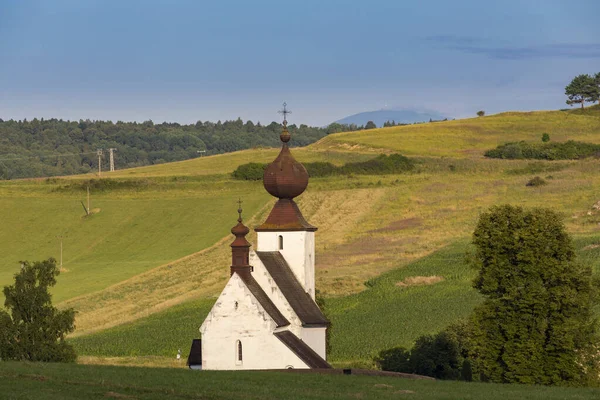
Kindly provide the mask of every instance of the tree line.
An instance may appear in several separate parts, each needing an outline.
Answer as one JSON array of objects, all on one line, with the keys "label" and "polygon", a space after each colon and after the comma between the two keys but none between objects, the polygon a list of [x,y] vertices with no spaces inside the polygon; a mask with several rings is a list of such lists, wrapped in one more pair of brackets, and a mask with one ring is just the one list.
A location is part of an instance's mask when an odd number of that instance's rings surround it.
[{"label": "tree line", "polygon": [[[143,122],[118,122],[95,120],[66,121],[61,119],[0,120],[0,179],[10,179],[87,173],[98,169],[97,149],[115,148],[115,167],[119,169],[184,160],[204,155],[216,154],[257,147],[279,147],[280,124],[275,122],[265,125],[248,121],[244,122],[240,119],[222,122],[199,121],[194,124],[165,123],[155,124],[151,120]],[[334,123],[326,127],[311,127],[304,124],[288,126],[292,139],[291,146],[306,146],[331,133],[363,129],[359,126]],[[109,161],[106,150],[100,161],[103,170],[107,168]]]},{"label": "tree line", "polygon": [[569,105],[580,104],[583,109],[586,102],[592,103],[597,102],[600,104],[600,71],[594,75],[582,74],[575,77],[565,88],[565,94],[569,98],[565,101]]}]

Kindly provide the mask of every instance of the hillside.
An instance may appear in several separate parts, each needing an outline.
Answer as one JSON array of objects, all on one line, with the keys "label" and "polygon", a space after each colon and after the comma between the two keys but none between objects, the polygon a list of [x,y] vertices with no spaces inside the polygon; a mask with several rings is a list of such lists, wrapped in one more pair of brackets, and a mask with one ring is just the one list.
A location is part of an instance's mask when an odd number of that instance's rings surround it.
[{"label": "hillside", "polygon": [[[530,206],[551,206],[565,214],[567,227],[575,238],[579,255],[600,271],[600,213],[591,207],[600,200],[598,160],[538,162],[483,159],[482,152],[508,140],[540,140],[541,133],[548,132],[553,140],[577,139],[600,144],[600,118],[594,108],[586,114],[563,112],[504,113],[496,116],[331,135],[310,146],[293,150],[299,161],[328,161],[336,164],[369,159],[379,153],[397,151],[415,156],[418,171],[409,174],[374,176],[336,176],[312,179],[307,192],[298,200],[306,218],[320,229],[317,233],[317,286],[326,297],[326,309],[333,322],[331,360],[337,365],[368,365],[373,354],[385,347],[410,344],[418,335],[434,332],[469,313],[480,298],[469,285],[473,272],[464,265],[464,256],[478,214],[493,204],[509,203]],[[81,355],[108,356],[172,356],[197,336],[197,328],[228,276],[229,230],[236,220],[235,201],[242,196],[245,217],[251,227],[263,219],[272,201],[259,182],[233,181],[228,174],[239,165],[250,161],[267,162],[276,157],[277,149],[251,150],[179,162],[107,173],[92,191],[92,207],[101,211],[84,219],[80,201],[85,199],[85,184],[93,175],[0,183],[0,218],[7,223],[1,233],[0,283],[7,284],[22,259],[34,260],[52,255],[58,258],[58,234],[64,235],[64,269],[54,295],[61,305],[78,309],[74,342]],[[524,184],[537,174],[551,182],[546,187],[531,189]]]},{"label": "hillside", "polygon": [[408,124],[423,122],[427,122],[431,120],[442,120],[448,118],[436,112],[419,112],[412,110],[390,109],[382,109],[382,110],[362,112],[348,116],[334,122],[341,124],[362,126],[366,125],[368,121],[372,121],[379,127],[383,126],[384,123],[393,121],[397,123]]}]

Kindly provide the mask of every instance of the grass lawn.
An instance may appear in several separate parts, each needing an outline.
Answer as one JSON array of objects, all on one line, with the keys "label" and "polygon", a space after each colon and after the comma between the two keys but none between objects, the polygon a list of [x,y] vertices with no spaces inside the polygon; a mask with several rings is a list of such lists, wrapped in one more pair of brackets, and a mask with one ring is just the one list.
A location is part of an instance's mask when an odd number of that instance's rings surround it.
[{"label": "grass lawn", "polygon": [[547,400],[558,399],[596,399],[600,397],[600,390],[588,388],[562,388],[521,385],[508,385],[404,379],[399,378],[334,375],[302,374],[282,372],[254,372],[248,371],[232,372],[192,371],[181,369],[49,364],[0,362],[0,391],[3,399],[61,400],[76,399],[136,399],[143,400],[166,399],[261,399],[396,399],[400,398],[421,399],[533,399]]}]

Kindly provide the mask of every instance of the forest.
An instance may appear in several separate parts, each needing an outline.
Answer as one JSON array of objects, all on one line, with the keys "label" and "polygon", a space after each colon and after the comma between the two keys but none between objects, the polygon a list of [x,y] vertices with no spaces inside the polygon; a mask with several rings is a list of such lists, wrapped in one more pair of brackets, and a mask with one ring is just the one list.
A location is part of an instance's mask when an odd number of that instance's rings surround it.
[{"label": "forest", "polygon": [[[65,121],[61,119],[0,120],[0,180],[88,173],[98,169],[97,149],[104,149],[101,159],[102,171],[109,168],[108,149],[115,148],[115,168],[120,169],[183,160],[203,156],[259,147],[279,147],[280,124],[275,122],[265,125],[248,121],[244,122],[239,118],[231,121],[205,122],[199,121],[194,124],[165,123],[155,124],[151,121],[139,122],[122,122],[81,120],[77,121]],[[288,126],[292,138],[291,146],[304,146],[314,142],[331,133],[361,129],[354,125],[332,124],[327,127],[311,127],[303,124]]]}]

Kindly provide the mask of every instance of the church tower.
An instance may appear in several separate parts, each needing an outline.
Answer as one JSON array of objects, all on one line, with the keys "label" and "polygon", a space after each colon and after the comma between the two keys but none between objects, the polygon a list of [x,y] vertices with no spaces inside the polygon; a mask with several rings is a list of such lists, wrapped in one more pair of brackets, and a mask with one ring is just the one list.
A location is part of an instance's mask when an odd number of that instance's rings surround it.
[{"label": "church tower", "polygon": [[288,146],[291,137],[288,131],[286,118],[287,110],[284,103],[284,120],[281,136],[282,146],[279,155],[265,170],[263,178],[264,187],[277,201],[265,222],[256,228],[257,236],[257,249],[253,252],[246,236],[250,231],[242,222],[241,200],[238,210],[238,223],[230,231],[236,237],[231,244],[230,278],[200,328],[202,337],[196,358],[201,359],[201,368],[214,370],[314,368],[332,368],[326,360],[326,331],[330,323],[315,302],[315,233],[317,229],[305,220],[294,199],[305,191],[308,184],[308,174],[304,166],[293,158]]},{"label": "church tower", "polygon": [[289,265],[294,274],[305,290],[315,300],[315,243],[314,236],[317,229],[305,220],[294,199],[305,191],[309,177],[307,171],[303,165],[294,159],[289,149],[288,143],[291,138],[285,117],[288,112],[284,106],[284,115],[283,128],[280,138],[283,145],[278,156],[265,170],[263,178],[263,184],[267,192],[278,199],[267,219],[263,224],[255,228],[257,235],[257,252],[268,252],[279,251]]}]

